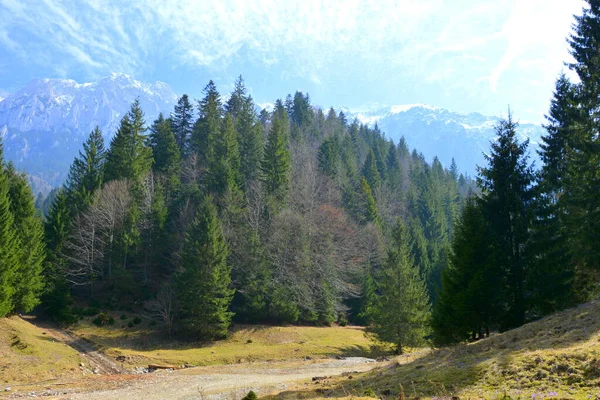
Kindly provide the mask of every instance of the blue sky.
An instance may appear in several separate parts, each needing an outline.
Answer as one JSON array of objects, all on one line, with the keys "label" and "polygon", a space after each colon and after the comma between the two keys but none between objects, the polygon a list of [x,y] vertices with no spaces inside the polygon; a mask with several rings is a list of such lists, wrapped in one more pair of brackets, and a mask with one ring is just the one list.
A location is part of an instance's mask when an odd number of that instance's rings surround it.
[{"label": "blue sky", "polygon": [[242,74],[257,103],[270,102],[298,89],[308,93],[315,104],[363,110],[398,104],[425,103],[455,111],[502,115],[509,104],[517,117],[524,121],[540,122],[547,109],[556,78],[569,58],[565,37],[570,33],[573,14],[579,14],[583,6],[582,0],[483,0],[321,1],[233,0],[213,1],[119,0],[0,0],[0,97],[23,86],[33,78],[52,77],[73,79],[79,82],[91,81],[114,72],[125,72],[142,81],[165,81],[179,94],[186,93],[198,98],[209,79],[215,80],[221,92],[229,92],[237,75]]}]

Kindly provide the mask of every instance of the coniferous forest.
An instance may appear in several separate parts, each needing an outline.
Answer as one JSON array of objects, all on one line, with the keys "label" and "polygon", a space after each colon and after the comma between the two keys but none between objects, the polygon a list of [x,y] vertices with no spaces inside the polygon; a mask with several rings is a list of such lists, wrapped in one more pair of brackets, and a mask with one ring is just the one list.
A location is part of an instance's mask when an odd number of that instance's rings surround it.
[{"label": "coniferous forest", "polygon": [[32,311],[61,323],[73,322],[72,305],[91,301],[113,307],[124,304],[143,309],[145,315],[156,320],[169,335],[198,340],[225,338],[232,323],[362,324],[379,339],[396,344],[397,351],[429,341],[441,345],[487,337],[491,331],[508,330],[555,311],[597,297],[600,278],[600,59],[600,3],[588,1],[590,8],[577,18],[572,35],[568,38],[574,62],[567,67],[579,77],[576,83],[561,74],[548,112],[539,165],[532,165],[527,142],[518,138],[516,118],[510,113],[496,125],[497,137],[475,179],[462,175],[456,163],[445,168],[437,158],[429,162],[403,139],[394,144],[378,129],[350,120],[341,112],[314,107],[306,93],[298,92],[276,101],[272,112],[258,110],[240,76],[232,93],[223,97],[211,80],[198,101],[183,94],[172,112],[148,122],[138,102],[134,102],[109,144],[98,129],[91,132],[72,164],[66,183],[45,201],[36,203],[25,176],[3,161],[0,176],[0,316]]}]

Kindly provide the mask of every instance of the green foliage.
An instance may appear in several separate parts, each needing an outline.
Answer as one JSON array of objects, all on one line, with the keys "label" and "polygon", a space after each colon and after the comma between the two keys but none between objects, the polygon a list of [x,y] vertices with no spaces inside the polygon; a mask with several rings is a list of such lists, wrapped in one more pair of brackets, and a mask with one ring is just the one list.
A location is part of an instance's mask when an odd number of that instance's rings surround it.
[{"label": "green foliage", "polygon": [[71,206],[71,215],[76,211],[82,211],[92,203],[94,192],[102,186],[104,175],[104,165],[106,156],[103,135],[97,126],[90,134],[83,146],[83,150],[79,154],[72,163],[65,186],[66,195]]},{"label": "green foliage", "polygon": [[[7,175],[4,171],[0,171],[0,317],[3,317],[13,311],[15,304],[15,287],[14,283],[17,278],[19,269],[19,244],[14,225],[14,218],[11,210],[10,187],[10,183]],[[0,167],[4,168],[4,162],[1,144],[0,145]]]},{"label": "green foliage", "polygon": [[254,391],[249,391],[247,395],[242,398],[242,400],[258,400],[258,397]]},{"label": "green foliage", "polygon": [[35,209],[34,198],[26,178],[24,174],[18,174],[10,163],[6,171],[9,181],[10,210],[13,214],[14,224],[18,246],[18,267],[14,284],[14,309],[23,312],[29,312],[37,305],[44,286],[42,273],[46,252],[44,238],[44,231],[42,222]]},{"label": "green foliage", "polygon": [[376,276],[375,281],[377,287],[375,300],[371,308],[367,311],[373,323],[367,330],[381,340],[395,344],[398,353],[402,354],[404,347],[415,347],[423,345],[429,333],[430,307],[424,283],[411,259],[407,244],[407,234],[402,222],[398,221],[393,230],[391,243],[387,255],[387,259],[382,269]]},{"label": "green foliage", "polygon": [[165,119],[161,113],[150,128],[150,134],[148,137],[149,145],[152,150],[153,156],[153,170],[158,173],[165,175],[171,187],[176,188],[179,182],[180,168],[180,149],[176,140],[175,136],[172,131],[172,123],[167,119]]},{"label": "green foliage", "polygon": [[495,275],[496,270],[493,266],[490,255],[491,245],[487,223],[483,217],[480,206],[475,198],[471,198],[467,201],[457,225],[450,254],[448,267],[442,273],[442,285],[438,302],[434,305],[432,324],[434,331],[434,337],[437,344],[447,344],[461,341],[470,338],[483,338],[493,328],[498,311],[495,306],[499,301],[496,294],[500,292],[499,276]]},{"label": "green foliage", "polygon": [[223,235],[221,224],[217,216],[217,211],[210,196],[206,196],[203,201],[192,224],[188,230],[182,254],[180,268],[176,275],[176,287],[177,297],[180,303],[181,323],[185,330],[196,339],[216,339],[226,337],[232,314],[228,310],[234,291],[230,288],[231,278],[231,267],[226,263],[230,251]]},{"label": "green foliage", "polygon": [[492,244],[490,251],[492,255],[492,261],[504,286],[500,288],[504,301],[504,312],[500,322],[503,329],[522,325],[525,321],[527,307],[526,300],[526,275],[529,262],[525,249],[528,244],[532,217],[533,189],[532,191],[533,175],[532,168],[527,163],[527,142],[519,143],[516,134],[516,124],[509,115],[508,119],[499,121],[496,128],[497,140],[492,143],[491,154],[487,156],[488,166],[479,170],[478,184],[482,191],[481,204],[483,216],[489,224],[489,233]]},{"label": "green foliage", "polygon": [[129,179],[135,182],[139,182],[145,176],[152,166],[152,149],[147,146],[146,142],[144,114],[140,107],[139,98],[132,105],[130,110],[126,116],[121,120],[120,126],[116,134],[112,140],[106,158],[105,175],[106,181],[125,179]]},{"label": "green foliage", "polygon": [[283,202],[287,194],[289,187],[290,172],[291,164],[287,141],[288,117],[280,108],[275,110],[271,129],[269,133],[261,167],[262,169],[263,179],[267,193],[275,198],[279,202]]},{"label": "green foliage", "polygon": [[208,187],[211,192],[220,197],[228,190],[239,188],[241,183],[240,166],[240,156],[238,144],[237,134],[235,130],[233,118],[229,113],[224,118],[220,135],[214,138],[214,143],[209,154],[207,172]]},{"label": "green foliage", "polygon": [[221,99],[214,82],[211,80],[204,89],[205,96],[198,104],[199,117],[193,128],[191,138],[191,151],[198,156],[200,165],[206,165],[209,159],[214,159],[214,146],[221,132],[221,118],[223,114]]},{"label": "green foliage", "polygon": [[173,116],[171,122],[171,130],[174,136],[181,155],[186,155],[189,149],[193,126],[193,107],[190,102],[187,94],[183,94],[178,100],[178,102],[175,106]]}]

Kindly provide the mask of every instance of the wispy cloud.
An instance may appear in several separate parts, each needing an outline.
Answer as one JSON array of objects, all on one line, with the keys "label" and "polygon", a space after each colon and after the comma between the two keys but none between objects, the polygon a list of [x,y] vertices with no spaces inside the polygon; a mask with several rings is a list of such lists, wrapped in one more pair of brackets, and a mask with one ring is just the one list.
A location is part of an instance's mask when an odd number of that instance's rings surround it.
[{"label": "wispy cloud", "polygon": [[581,10],[583,0],[457,0],[453,1],[433,0],[412,1],[310,0],[296,2],[273,0],[176,1],[150,0],[131,2],[116,0],[0,0],[0,48],[28,62],[51,66],[57,74],[68,75],[74,71],[86,71],[89,79],[115,71],[141,76],[159,60],[170,67],[185,66],[212,72],[224,71],[232,65],[247,63],[285,79],[299,78],[320,86],[333,77],[348,76],[348,80],[383,81],[399,76],[438,85],[449,94],[458,88],[474,95],[484,90],[494,95],[505,77],[518,70],[521,79],[538,79],[550,86],[567,53],[564,38],[572,21],[571,15]]}]

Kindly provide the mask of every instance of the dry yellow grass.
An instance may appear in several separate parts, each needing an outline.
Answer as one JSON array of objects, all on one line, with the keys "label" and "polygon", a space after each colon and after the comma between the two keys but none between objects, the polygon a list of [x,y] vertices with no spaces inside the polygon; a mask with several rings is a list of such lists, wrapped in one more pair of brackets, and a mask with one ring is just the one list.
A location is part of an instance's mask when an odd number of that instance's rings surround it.
[{"label": "dry yellow grass", "polygon": [[18,317],[0,318],[0,385],[11,386],[17,383],[30,383],[54,380],[68,375],[75,371],[79,372],[79,365],[81,359],[77,351],[62,343],[58,342],[43,330]]},{"label": "dry yellow grass", "polygon": [[279,398],[318,398],[331,396],[340,397],[362,395],[369,387],[380,397],[397,398],[402,392],[406,398],[449,398],[454,397],[476,399],[530,399],[553,398],[593,399],[600,398],[600,302],[591,302],[526,325],[520,328],[474,343],[431,351],[424,351],[397,358],[396,364],[386,368],[374,370],[353,379],[341,378],[336,382],[306,392],[282,393]]},{"label": "dry yellow grass", "polygon": [[176,365],[187,364],[197,366],[240,363],[256,361],[274,361],[332,356],[373,356],[381,353],[387,349],[382,349],[365,336],[363,329],[356,327],[254,326],[236,326],[227,339],[207,344],[183,342],[168,340],[149,327],[119,327],[118,323],[113,326],[98,327],[84,320],[72,329],[77,334],[101,346],[104,353],[115,359],[120,356],[125,357],[124,366],[140,366],[152,363]]}]

